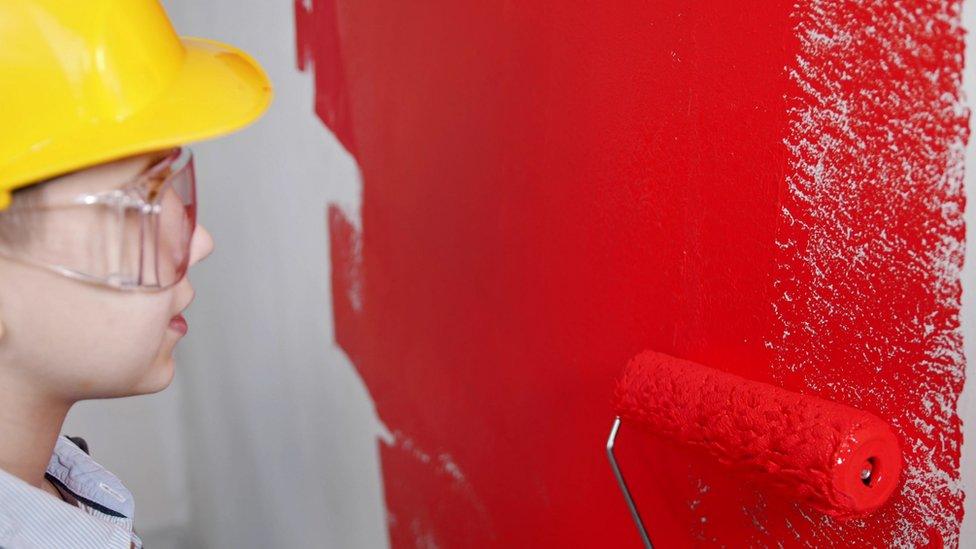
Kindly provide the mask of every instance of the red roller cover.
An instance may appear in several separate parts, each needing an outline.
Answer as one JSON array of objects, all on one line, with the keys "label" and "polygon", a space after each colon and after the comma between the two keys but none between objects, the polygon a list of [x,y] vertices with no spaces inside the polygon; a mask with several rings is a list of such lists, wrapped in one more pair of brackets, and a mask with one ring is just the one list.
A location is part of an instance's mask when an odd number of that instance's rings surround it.
[{"label": "red roller cover", "polygon": [[[901,468],[901,455],[897,438],[887,423],[869,413],[815,397],[803,395],[764,383],[753,381],[660,353],[648,351],[634,357],[626,367],[615,393],[615,411],[624,420],[655,435],[702,450],[721,462],[762,485],[830,515],[842,518],[862,516],[880,507],[896,488]],[[861,478],[865,471],[871,471],[868,479]]]}]

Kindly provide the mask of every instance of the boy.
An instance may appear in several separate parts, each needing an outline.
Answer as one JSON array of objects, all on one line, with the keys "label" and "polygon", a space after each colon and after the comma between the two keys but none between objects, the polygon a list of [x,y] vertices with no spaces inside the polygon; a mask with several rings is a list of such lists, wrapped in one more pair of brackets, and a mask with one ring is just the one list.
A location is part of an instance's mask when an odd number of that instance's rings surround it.
[{"label": "boy", "polygon": [[67,412],[79,400],[153,393],[168,387],[173,375],[173,348],[188,328],[181,313],[194,297],[186,270],[212,252],[213,242],[206,230],[196,225],[196,198],[192,154],[181,145],[235,131],[260,117],[272,98],[271,84],[261,67],[243,51],[214,41],[177,36],[158,0],[0,0],[0,106],[0,296],[0,532],[0,547],[142,547],[132,528],[133,496],[116,477],[91,460],[82,441],[58,435]]}]

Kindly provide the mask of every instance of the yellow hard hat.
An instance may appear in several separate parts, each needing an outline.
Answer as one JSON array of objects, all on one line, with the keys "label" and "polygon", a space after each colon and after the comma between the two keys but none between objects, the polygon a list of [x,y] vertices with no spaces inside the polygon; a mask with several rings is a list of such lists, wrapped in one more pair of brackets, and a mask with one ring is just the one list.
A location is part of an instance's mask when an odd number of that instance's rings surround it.
[{"label": "yellow hard hat", "polygon": [[56,175],[128,155],[165,148],[230,133],[259,118],[272,99],[272,86],[262,67],[246,53],[229,45],[206,39],[177,36],[159,0],[0,0],[0,210],[10,204],[10,191]]}]

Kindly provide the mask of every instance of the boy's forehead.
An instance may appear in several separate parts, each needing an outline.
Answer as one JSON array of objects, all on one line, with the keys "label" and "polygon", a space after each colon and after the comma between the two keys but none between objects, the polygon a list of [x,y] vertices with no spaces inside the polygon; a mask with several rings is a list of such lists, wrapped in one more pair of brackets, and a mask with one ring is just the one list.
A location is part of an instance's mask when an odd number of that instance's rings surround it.
[{"label": "boy's forehead", "polygon": [[51,196],[72,196],[85,193],[91,193],[116,189],[120,188],[164,157],[168,151],[164,150],[141,153],[87,167],[61,176],[46,187],[44,194]]}]

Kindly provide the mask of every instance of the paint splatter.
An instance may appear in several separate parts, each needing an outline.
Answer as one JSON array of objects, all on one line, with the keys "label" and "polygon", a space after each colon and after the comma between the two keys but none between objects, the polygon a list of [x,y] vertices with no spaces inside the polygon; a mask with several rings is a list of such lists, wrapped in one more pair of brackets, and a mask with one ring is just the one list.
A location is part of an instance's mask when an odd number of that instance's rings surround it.
[{"label": "paint splatter", "polygon": [[[798,4],[794,17],[800,50],[788,73],[796,91],[789,97],[788,170],[782,203],[782,227],[777,236],[779,265],[774,306],[779,321],[769,345],[775,350],[777,378],[784,384],[879,413],[901,433],[906,464],[903,488],[881,520],[895,522],[894,546],[957,545],[963,498],[958,475],[960,423],[955,411],[965,366],[959,329],[960,279],[964,245],[962,168],[969,116],[960,99],[963,41],[959,2],[817,0]],[[850,540],[864,537],[858,527],[822,519],[812,521],[822,537]]]}]

